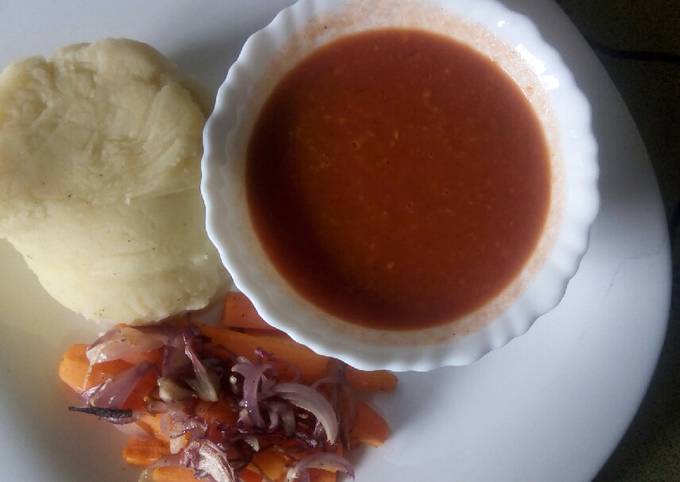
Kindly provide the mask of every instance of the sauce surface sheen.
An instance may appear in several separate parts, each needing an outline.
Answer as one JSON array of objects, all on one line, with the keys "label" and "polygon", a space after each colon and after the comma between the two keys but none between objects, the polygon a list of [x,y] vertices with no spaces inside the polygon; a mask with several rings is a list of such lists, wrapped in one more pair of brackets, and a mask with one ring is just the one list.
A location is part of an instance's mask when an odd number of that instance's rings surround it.
[{"label": "sauce surface sheen", "polygon": [[260,113],[249,142],[246,178],[248,205],[257,235],[275,267],[299,294],[332,315],[365,326],[394,330],[430,327],[464,316],[493,298],[519,274],[541,236],[550,200],[550,170],[547,145],[538,119],[520,89],[501,69],[473,49],[437,35],[415,30],[390,29],[368,32],[342,38],[312,53],[286,75],[271,94]]}]

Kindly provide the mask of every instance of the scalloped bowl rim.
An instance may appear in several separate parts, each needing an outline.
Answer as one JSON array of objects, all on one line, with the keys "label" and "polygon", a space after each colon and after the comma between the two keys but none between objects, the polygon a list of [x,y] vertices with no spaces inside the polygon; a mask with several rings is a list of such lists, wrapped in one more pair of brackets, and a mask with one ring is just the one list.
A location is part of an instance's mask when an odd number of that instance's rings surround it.
[{"label": "scalloped bowl rim", "polygon": [[[372,13],[386,7],[385,15],[396,15],[393,7],[398,6],[404,12],[423,12],[437,9],[459,22],[487,32],[518,53],[544,89],[559,138],[555,142],[563,161],[565,173],[563,208],[559,228],[541,264],[522,287],[522,291],[491,321],[456,336],[426,342],[416,336],[397,343],[383,343],[397,338],[391,334],[346,323],[347,329],[329,328],[318,321],[330,316],[314,309],[309,302],[299,297],[271,267],[257,242],[253,242],[252,227],[243,226],[243,220],[233,224],[227,222],[233,211],[243,211],[243,206],[233,207],[237,202],[246,203],[240,186],[227,187],[240,167],[229,161],[229,154],[238,149],[242,152],[245,139],[237,134],[258,111],[246,102],[256,95],[253,85],[257,84],[263,68],[252,66],[269,60],[268,69],[302,28],[339,12],[362,8],[359,1],[302,0],[280,12],[269,25],[252,35],[246,42],[218,92],[214,110],[204,128],[201,191],[206,207],[206,229],[236,287],[250,298],[261,316],[269,323],[319,354],[336,357],[360,369],[388,369],[396,371],[426,371],[441,367],[466,365],[526,332],[539,317],[559,304],[587,249],[590,228],[599,209],[597,147],[590,125],[590,104],[575,84],[572,75],[556,51],[543,40],[535,26],[527,17],[509,10],[495,0],[440,0],[425,4],[421,2],[379,0],[372,4]],[[325,37],[321,36],[313,41],[323,45]],[[288,69],[282,67],[281,76]],[[235,225],[242,229],[228,229]]]}]

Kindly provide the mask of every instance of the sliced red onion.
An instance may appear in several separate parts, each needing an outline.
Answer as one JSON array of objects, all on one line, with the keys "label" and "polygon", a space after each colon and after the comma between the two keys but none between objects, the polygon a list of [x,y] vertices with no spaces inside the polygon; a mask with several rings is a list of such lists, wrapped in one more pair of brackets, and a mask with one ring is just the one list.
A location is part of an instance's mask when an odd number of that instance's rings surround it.
[{"label": "sliced red onion", "polygon": [[80,393],[82,400],[87,404],[95,395],[98,392],[111,383],[112,379],[108,379],[98,385],[93,386],[87,389]]},{"label": "sliced red onion", "polygon": [[339,411],[341,420],[340,427],[340,435],[343,446],[346,450],[350,450],[352,446],[351,441],[351,431],[355,424],[357,415],[356,406],[356,401],[352,390],[348,385],[344,385],[341,390],[342,394],[340,402],[340,409]]},{"label": "sliced red onion", "polygon": [[175,424],[183,422],[189,418],[189,415],[183,412],[177,413],[164,413],[160,418],[160,429],[163,433],[169,437],[171,433],[174,433]]},{"label": "sliced red onion", "polygon": [[264,399],[271,396],[273,392],[273,388],[277,385],[277,381],[273,378],[263,377],[261,384],[260,394],[260,398]]},{"label": "sliced red onion", "polygon": [[120,326],[114,326],[114,327],[103,333],[98,336],[98,338],[87,347],[88,350],[96,346],[114,338],[119,335],[120,331]]},{"label": "sliced red onion", "polygon": [[[214,402],[218,400],[217,390],[219,386],[219,378],[213,373],[206,370],[208,383],[207,385],[205,384],[197,378],[191,378],[185,379],[186,383],[201,400]],[[213,393],[215,393],[215,397],[213,397]]]},{"label": "sliced red onion", "polygon": [[184,322],[186,319],[185,313],[179,313],[168,317],[158,322],[141,325],[136,325],[135,328],[146,333],[157,334],[163,335],[168,337],[172,336],[183,329],[186,325]]},{"label": "sliced red onion", "polygon": [[179,378],[184,374],[191,371],[192,367],[191,361],[186,355],[184,346],[180,347],[170,345],[165,347],[163,354],[161,369],[162,376],[168,378]]},{"label": "sliced red onion", "polygon": [[308,386],[296,383],[282,383],[273,388],[274,393],[283,399],[313,414],[323,427],[328,441],[333,444],[338,436],[338,420],[332,406],[320,392]]},{"label": "sliced red onion", "polygon": [[170,438],[176,438],[187,434],[191,435],[192,441],[205,435],[208,428],[206,422],[198,417],[191,416],[183,411],[172,411],[162,415],[160,419],[160,427],[163,433]]},{"label": "sliced red onion", "polygon": [[351,463],[345,458],[332,453],[320,452],[306,457],[290,468],[287,474],[286,482],[292,482],[296,480],[300,482],[307,482],[310,480],[308,470],[312,468],[340,471],[345,473],[354,479],[354,469]]},{"label": "sliced red onion", "polygon": [[163,354],[162,369],[162,376],[168,378],[178,378],[188,370],[190,370],[192,365],[190,360],[185,353],[185,348],[184,333],[180,332],[169,338]]},{"label": "sliced red onion", "polygon": [[197,417],[192,417],[184,412],[170,412],[162,415],[160,421],[160,427],[162,432],[169,437],[170,445],[170,452],[173,454],[178,454],[184,449],[187,443],[201,439],[205,436],[208,428],[206,423]]},{"label": "sliced red onion", "polygon": [[302,374],[299,368],[295,365],[284,360],[275,358],[278,373],[285,372],[292,374],[292,378],[291,378],[286,382],[298,383],[302,378]]},{"label": "sliced red onion", "polygon": [[265,423],[259,408],[260,396],[259,397],[260,383],[263,379],[266,371],[273,367],[268,363],[256,365],[249,362],[241,361],[232,367],[232,372],[238,373],[243,376],[243,406],[248,412],[253,425],[259,428],[263,428]]},{"label": "sliced red onion", "polygon": [[347,366],[348,365],[343,362],[335,358],[331,358],[328,363],[327,370],[328,376],[334,377],[338,377],[344,379],[345,379],[345,375]]},{"label": "sliced red onion", "polygon": [[155,366],[150,361],[143,361],[122,373],[115,378],[107,381],[100,385],[98,389],[93,391],[87,400],[88,405],[101,408],[105,408],[120,409],[127,400],[138,384],[149,372],[155,370]]},{"label": "sliced red onion", "polygon": [[324,431],[323,427],[319,421],[317,419],[314,429],[312,433],[314,438],[321,439],[321,436],[324,435]]},{"label": "sliced red onion", "polygon": [[233,363],[228,363],[224,360],[220,358],[210,357],[208,358],[203,358],[202,362],[208,371],[209,372],[214,374],[221,380],[224,376],[228,374]]},{"label": "sliced red onion", "polygon": [[158,414],[164,413],[168,412],[169,408],[169,404],[165,402],[156,400],[150,400],[145,403],[145,407],[148,412],[153,415]]},{"label": "sliced red onion", "polygon": [[344,383],[344,378],[337,376],[328,376],[318,380],[314,382],[311,386],[316,389],[322,385],[338,385]]},{"label": "sliced red onion", "polygon": [[346,450],[350,450],[351,446],[351,441],[350,432],[354,425],[356,417],[356,411],[354,395],[350,386],[346,381],[345,373],[347,368],[346,364],[336,359],[331,359],[328,364],[327,370],[328,376],[314,383],[315,388],[323,384],[330,385],[328,396],[329,400],[335,411],[339,416],[339,435],[341,442]]},{"label": "sliced red onion", "polygon": [[317,449],[320,445],[319,440],[313,437],[304,431],[299,430],[294,433],[294,436],[297,441],[301,442],[311,449]]},{"label": "sliced red onion", "polygon": [[267,428],[268,428],[269,432],[274,430],[278,427],[279,423],[279,415],[278,411],[274,410],[270,407],[268,407],[269,409],[269,420],[270,422]]},{"label": "sliced red onion", "polygon": [[115,424],[115,428],[128,436],[133,437],[144,438],[149,437],[149,434],[136,423],[127,423],[125,424]]},{"label": "sliced red onion", "polygon": [[[187,312],[188,318],[191,322],[196,321],[213,325],[218,325],[223,316],[223,311],[224,307],[223,303],[210,303],[205,308],[194,311]],[[223,300],[224,293],[221,289],[220,292],[215,294],[215,299],[222,298]]]},{"label": "sliced red onion", "polygon": [[153,473],[154,469],[150,468],[146,468],[140,475],[137,481],[138,482],[154,482],[153,477]]},{"label": "sliced red onion", "polygon": [[199,473],[211,476],[217,482],[239,482],[239,480],[229,463],[226,454],[214,443],[207,440],[203,440],[199,442],[198,453],[199,459],[196,467]]},{"label": "sliced red onion", "polygon": [[167,414],[175,417],[187,415],[188,407],[184,402],[165,402],[157,400],[148,400],[145,404],[146,411],[153,415],[160,414]]},{"label": "sliced red onion", "polygon": [[191,468],[195,470],[198,465],[199,458],[198,449],[200,446],[200,442],[195,441],[188,444],[186,448],[179,455],[180,465],[185,466],[183,467]]},{"label": "sliced red onion", "polygon": [[176,466],[188,466],[184,462],[184,454],[186,453],[186,449],[180,454],[174,454],[168,455],[157,460],[147,467],[151,470],[161,467]]},{"label": "sliced red onion", "polygon": [[195,376],[195,380],[187,380],[201,400],[214,402],[218,400],[218,393],[219,389],[217,385],[217,380],[211,378],[207,370],[200,360],[192,345],[191,336],[185,331],[184,337],[185,347],[185,353],[190,360],[193,366]]},{"label": "sliced red onion", "polygon": [[259,452],[260,450],[260,445],[258,437],[250,435],[248,436],[247,436],[243,439],[245,443],[249,445],[252,448],[254,452]]},{"label": "sliced red onion", "polygon": [[127,326],[120,326],[109,331],[88,347],[86,354],[91,365],[107,361],[122,359],[124,360],[133,355],[154,350],[163,346],[167,340],[167,336],[159,333],[146,333],[140,330]]},{"label": "sliced red onion", "polygon": [[188,442],[187,438],[183,436],[173,437],[169,438],[169,443],[168,447],[172,455],[178,454],[187,446]]},{"label": "sliced red onion", "polygon": [[[328,385],[328,389],[324,392],[327,398],[338,418],[339,432],[341,440],[344,442],[344,434],[343,430],[344,426],[339,394],[339,390],[344,382],[344,377],[337,375],[330,375],[317,381],[312,384],[312,388],[313,388],[318,390],[321,385]],[[313,434],[315,438],[320,439],[323,430],[318,421],[317,422]]]},{"label": "sliced red onion", "polygon": [[159,398],[164,402],[168,403],[176,401],[182,401],[191,398],[193,394],[191,391],[181,386],[174,381],[168,378],[160,377],[157,382],[159,391]]},{"label": "sliced red onion", "polygon": [[266,351],[259,347],[258,346],[255,350],[255,354],[259,361],[261,362],[265,362],[273,360],[275,358],[273,354],[267,351]]},{"label": "sliced red onion", "polygon": [[294,433],[296,424],[294,411],[291,405],[283,402],[270,401],[265,404],[268,411],[270,423],[267,429],[271,431],[276,429],[279,424],[279,419],[282,422],[284,433],[287,437],[291,437]]},{"label": "sliced red onion", "polygon": [[190,418],[181,422],[176,422],[168,434],[169,437],[174,438],[180,437],[189,434],[191,439],[195,439],[199,438],[205,434],[208,428],[205,422],[196,418]]},{"label": "sliced red onion", "polygon": [[243,408],[239,411],[239,415],[237,420],[237,424],[238,426],[248,428],[248,429],[253,427],[253,423],[250,415],[247,409]]},{"label": "sliced red onion", "polygon": [[345,410],[343,413],[343,420],[340,427],[340,440],[341,444],[346,451],[352,450],[353,446],[352,441],[351,432],[356,420],[356,411],[354,407],[354,403],[352,401],[352,411],[348,414]]}]

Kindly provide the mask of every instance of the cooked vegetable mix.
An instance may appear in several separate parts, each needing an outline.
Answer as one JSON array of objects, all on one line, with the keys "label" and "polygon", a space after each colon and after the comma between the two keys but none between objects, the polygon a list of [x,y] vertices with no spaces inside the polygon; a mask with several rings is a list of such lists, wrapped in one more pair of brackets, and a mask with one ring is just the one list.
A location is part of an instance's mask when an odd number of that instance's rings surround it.
[{"label": "cooked vegetable mix", "polygon": [[355,445],[380,446],[389,435],[388,425],[376,411],[356,396],[361,392],[395,389],[396,377],[388,372],[365,372],[354,369],[337,360],[320,356],[264,323],[243,295],[228,294],[221,326],[211,326],[190,320],[188,315],[151,326],[118,325],[104,334],[91,345],[73,345],[65,353],[59,367],[59,377],[83,398],[83,407],[69,407],[74,411],[97,416],[131,434],[123,451],[123,459],[131,465],[145,467],[141,480],[157,482],[176,482],[202,480],[221,482],[289,482],[294,481],[333,482],[338,472],[353,476],[353,467],[343,455]]}]

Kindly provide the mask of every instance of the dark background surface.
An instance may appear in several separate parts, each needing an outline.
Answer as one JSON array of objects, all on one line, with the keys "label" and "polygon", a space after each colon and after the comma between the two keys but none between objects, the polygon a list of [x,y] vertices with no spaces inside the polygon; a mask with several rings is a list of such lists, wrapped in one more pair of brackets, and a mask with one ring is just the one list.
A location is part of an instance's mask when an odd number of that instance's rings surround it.
[{"label": "dark background surface", "polygon": [[[680,326],[680,290],[677,282],[680,265],[680,231],[677,227],[680,215],[680,0],[556,0],[590,42],[621,93],[636,122],[648,151],[658,179],[669,223],[673,250],[674,280],[673,299],[667,337],[657,370],[644,401],[634,421],[620,444],[598,476],[596,482],[667,482],[680,481]],[[675,54],[671,56],[648,55],[640,52]]]}]

